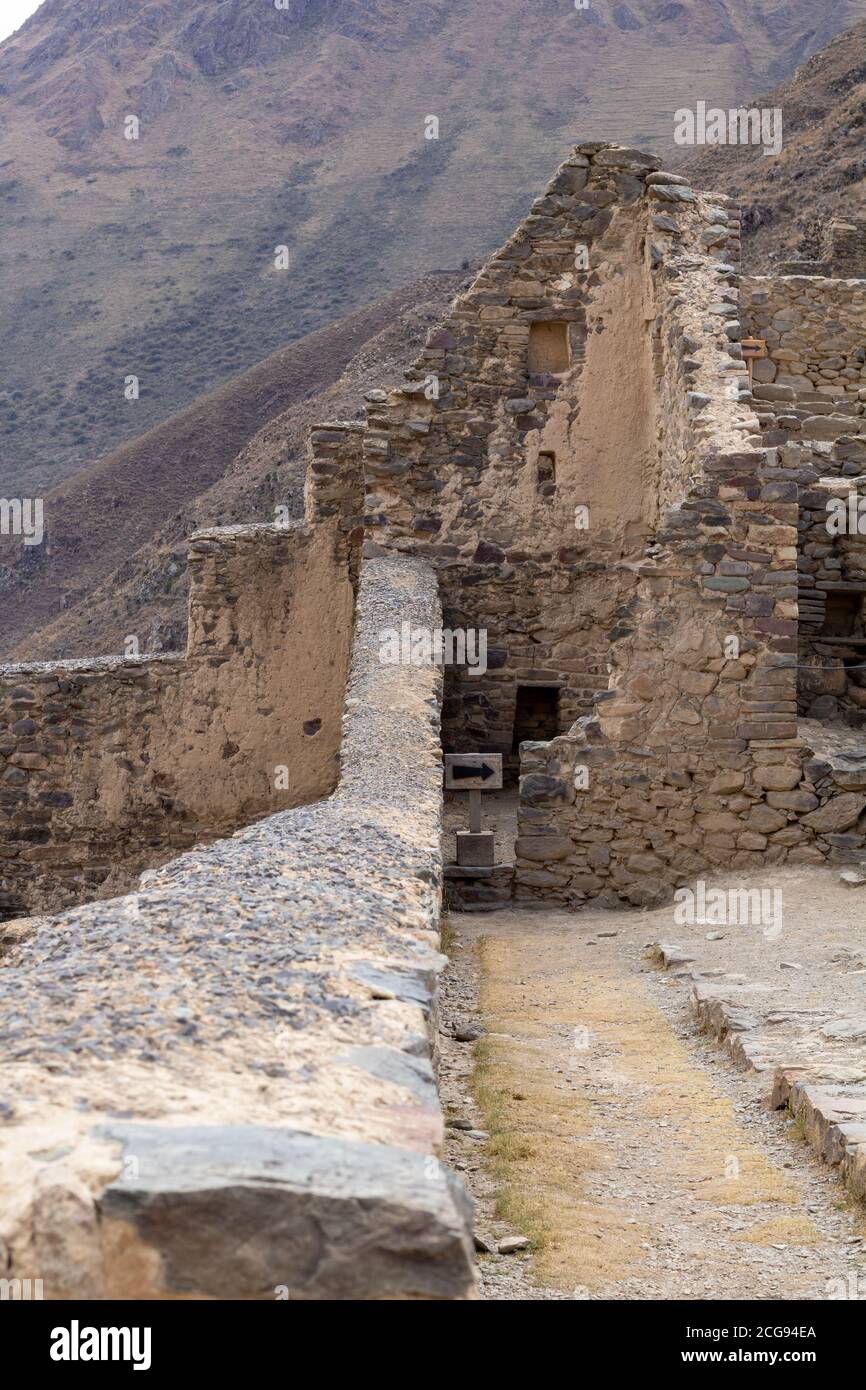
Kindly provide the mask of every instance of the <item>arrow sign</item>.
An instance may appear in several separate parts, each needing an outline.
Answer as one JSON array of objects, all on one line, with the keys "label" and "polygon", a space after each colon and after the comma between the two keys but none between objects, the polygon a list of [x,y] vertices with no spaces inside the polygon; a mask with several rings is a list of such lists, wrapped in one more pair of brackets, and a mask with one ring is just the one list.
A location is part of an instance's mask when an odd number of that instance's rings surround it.
[{"label": "arrow sign", "polygon": [[445,788],[469,791],[484,789],[495,790],[502,788],[502,754],[477,754],[445,754]]},{"label": "arrow sign", "polygon": [[495,769],[489,766],[486,762],[482,762],[478,765],[468,765],[459,762],[452,766],[452,776],[455,781],[459,779],[476,778],[480,775],[482,780],[487,781],[490,777],[495,775]]}]

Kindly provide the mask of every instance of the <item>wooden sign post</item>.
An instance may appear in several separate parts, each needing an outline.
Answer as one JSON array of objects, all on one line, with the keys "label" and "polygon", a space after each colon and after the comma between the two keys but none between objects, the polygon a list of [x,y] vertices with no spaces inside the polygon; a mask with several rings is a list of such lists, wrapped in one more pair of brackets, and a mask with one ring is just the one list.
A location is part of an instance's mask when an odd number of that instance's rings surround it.
[{"label": "wooden sign post", "polygon": [[742,339],[740,344],[744,360],[748,363],[750,381],[751,385],[753,378],[753,367],[754,361],[768,356],[766,341],[755,338],[747,337]]},{"label": "wooden sign post", "polygon": [[469,831],[457,831],[457,864],[467,866],[492,867],[494,863],[494,832],[481,830],[481,791],[500,790],[503,784],[502,754],[445,754],[445,789],[465,791],[469,793]]}]

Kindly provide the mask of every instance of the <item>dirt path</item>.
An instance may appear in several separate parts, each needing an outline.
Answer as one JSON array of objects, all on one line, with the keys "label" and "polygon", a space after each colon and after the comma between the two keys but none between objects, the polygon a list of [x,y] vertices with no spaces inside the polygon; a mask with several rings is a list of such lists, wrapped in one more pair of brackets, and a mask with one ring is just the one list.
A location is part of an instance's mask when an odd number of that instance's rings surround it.
[{"label": "dirt path", "polygon": [[504,911],[481,916],[452,914],[450,955],[442,1006],[443,1032],[466,1032],[475,1018],[486,1032],[474,1045],[443,1036],[442,1085],[449,1120],[471,1128],[449,1128],[448,1159],[463,1175],[478,1202],[476,1227],[492,1249],[509,1233],[530,1237],[533,1253],[479,1255],[483,1293],[487,1298],[738,1299],[827,1299],[833,1281],[857,1274],[866,1293],[866,1224],[838,1181],[762,1102],[767,1080],[736,1070],[712,1042],[695,1034],[685,991],[646,960],[643,950],[653,934],[640,914]]}]

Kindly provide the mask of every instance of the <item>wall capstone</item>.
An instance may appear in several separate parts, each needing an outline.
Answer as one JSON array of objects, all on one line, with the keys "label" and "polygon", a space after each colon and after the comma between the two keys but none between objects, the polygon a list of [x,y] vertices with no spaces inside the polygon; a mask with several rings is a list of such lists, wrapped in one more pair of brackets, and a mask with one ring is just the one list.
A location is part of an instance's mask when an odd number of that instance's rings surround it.
[{"label": "wall capstone", "polygon": [[13,1277],[39,1272],[47,1298],[178,1297],[273,1299],[283,1287],[291,1299],[471,1298],[475,1293],[470,1204],[460,1183],[438,1161],[443,1125],[433,1074],[437,1033],[435,986],[444,958],[439,952],[441,761],[438,740],[441,673],[435,669],[380,663],[380,630],[398,620],[428,626],[442,622],[434,574],[422,561],[385,559],[366,564],[361,584],[338,789],[328,801],[280,813],[146,874],[139,893],[70,910],[17,941],[0,963],[0,1040],[4,1049],[4,1164],[0,1181],[0,1233]]}]

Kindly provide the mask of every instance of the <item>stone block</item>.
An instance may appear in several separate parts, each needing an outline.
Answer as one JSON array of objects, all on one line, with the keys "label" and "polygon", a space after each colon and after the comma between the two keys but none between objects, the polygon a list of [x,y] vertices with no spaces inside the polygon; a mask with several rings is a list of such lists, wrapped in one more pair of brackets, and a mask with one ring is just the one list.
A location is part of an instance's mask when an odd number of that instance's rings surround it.
[{"label": "stone block", "polygon": [[823,833],[845,831],[857,821],[866,804],[866,796],[851,792],[845,792],[832,797],[822,806],[804,817],[803,822],[816,832]]},{"label": "stone block", "polygon": [[494,865],[494,835],[492,831],[473,832],[469,831],[457,831],[456,836],[457,864],[461,866],[475,866],[488,867]]},{"label": "stone block", "polygon": [[563,860],[575,852],[575,844],[571,839],[560,835],[546,835],[520,836],[515,843],[515,854],[519,859],[543,862]]}]

